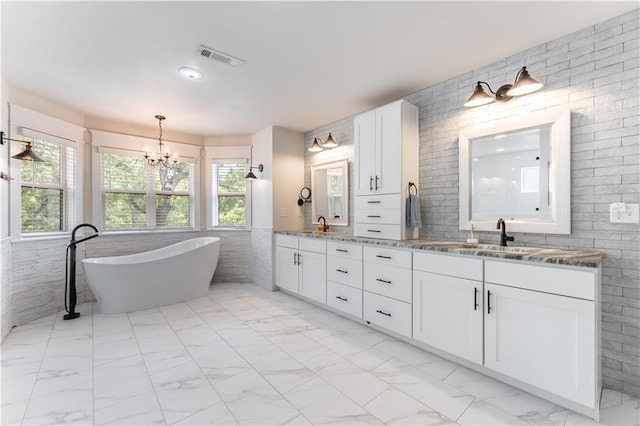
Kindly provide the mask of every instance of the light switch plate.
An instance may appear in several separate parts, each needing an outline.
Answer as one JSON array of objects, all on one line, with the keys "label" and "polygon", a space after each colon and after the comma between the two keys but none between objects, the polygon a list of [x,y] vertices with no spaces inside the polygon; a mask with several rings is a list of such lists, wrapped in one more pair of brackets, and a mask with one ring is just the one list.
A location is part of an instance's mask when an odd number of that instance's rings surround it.
[{"label": "light switch plate", "polygon": [[280,208],[280,216],[281,218],[285,218],[288,217],[288,209],[286,208]]},{"label": "light switch plate", "polygon": [[625,204],[625,211],[623,212],[616,211],[615,203],[610,206],[610,223],[640,223],[640,204]]}]

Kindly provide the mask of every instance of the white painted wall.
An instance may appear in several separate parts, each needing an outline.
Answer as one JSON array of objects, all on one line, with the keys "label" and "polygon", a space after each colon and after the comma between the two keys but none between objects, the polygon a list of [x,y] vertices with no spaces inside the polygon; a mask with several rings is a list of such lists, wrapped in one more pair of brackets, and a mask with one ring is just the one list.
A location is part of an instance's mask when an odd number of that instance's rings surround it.
[{"label": "white painted wall", "polygon": [[251,136],[252,153],[251,166],[257,166],[263,164],[264,170],[261,174],[255,170],[253,171],[259,177],[251,182],[252,188],[252,227],[261,228],[267,228],[271,229],[273,225],[273,127],[269,127]]},{"label": "white painted wall", "polygon": [[300,191],[304,184],[304,139],[301,133],[278,127],[273,127],[273,229],[277,231],[284,230],[303,230],[304,224],[303,207],[297,205]]}]

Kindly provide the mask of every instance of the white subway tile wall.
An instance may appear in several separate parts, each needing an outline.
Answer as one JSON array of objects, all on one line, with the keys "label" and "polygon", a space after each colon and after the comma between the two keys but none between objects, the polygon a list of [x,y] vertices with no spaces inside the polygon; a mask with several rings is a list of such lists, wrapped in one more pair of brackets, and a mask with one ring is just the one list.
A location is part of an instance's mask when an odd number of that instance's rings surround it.
[{"label": "white subway tile wall", "polygon": [[[640,396],[640,226],[636,224],[609,224],[609,204],[613,202],[640,203],[640,60],[639,9],[554,40],[403,97],[420,108],[420,169],[419,192],[424,226],[419,236],[431,240],[464,240],[467,234],[458,230],[458,133],[473,127],[519,116],[523,113],[567,106],[572,112],[571,183],[572,231],[569,236],[534,234],[516,234],[517,245],[596,250],[605,253],[603,264],[603,295],[602,344],[604,387]],[[526,66],[533,77],[546,84],[542,91],[505,102],[469,109],[462,106],[478,80],[486,80],[497,86],[510,82],[521,66]],[[305,133],[305,143],[308,147],[314,139],[330,131],[346,153],[353,151],[353,116]],[[315,154],[307,152],[305,160],[305,184],[310,185],[310,165],[321,162],[326,153]],[[495,233],[479,233],[480,242],[498,242]],[[310,207],[304,206],[305,226],[311,228]],[[350,226],[339,230],[352,231],[353,217],[351,212]]]}]

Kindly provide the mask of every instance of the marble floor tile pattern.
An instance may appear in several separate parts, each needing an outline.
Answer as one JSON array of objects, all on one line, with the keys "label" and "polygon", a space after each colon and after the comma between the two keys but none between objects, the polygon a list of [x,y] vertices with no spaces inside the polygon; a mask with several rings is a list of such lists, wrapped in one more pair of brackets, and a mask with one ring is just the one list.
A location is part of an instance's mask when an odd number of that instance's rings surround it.
[{"label": "marble floor tile pattern", "polygon": [[[270,292],[248,284],[214,284],[207,296],[189,302],[127,314],[100,314],[95,304],[80,305],[81,318],[63,322],[61,313],[15,328],[2,344],[2,425],[94,424],[150,425],[315,424],[528,425],[587,425],[598,424],[590,419],[414,347],[392,337],[281,292]],[[638,399],[610,390],[603,391],[600,425],[640,425],[640,403]]]}]

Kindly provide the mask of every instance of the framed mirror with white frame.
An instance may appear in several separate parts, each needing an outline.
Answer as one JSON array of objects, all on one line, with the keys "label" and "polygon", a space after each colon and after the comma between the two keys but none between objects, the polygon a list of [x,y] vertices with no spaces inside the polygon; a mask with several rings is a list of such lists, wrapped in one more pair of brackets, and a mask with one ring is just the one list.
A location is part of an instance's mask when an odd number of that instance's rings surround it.
[{"label": "framed mirror with white frame", "polygon": [[459,226],[461,230],[475,229],[481,231],[495,231],[498,219],[503,218],[507,223],[508,231],[556,234],[571,234],[570,211],[570,110],[563,109],[549,112],[532,113],[522,117],[491,126],[473,129],[459,134]]},{"label": "framed mirror with white frame", "polygon": [[312,223],[317,224],[320,216],[326,217],[326,224],[338,226],[348,226],[349,209],[349,195],[348,191],[349,185],[348,160],[344,159],[328,163],[313,165],[311,167],[311,186],[312,208]]}]

